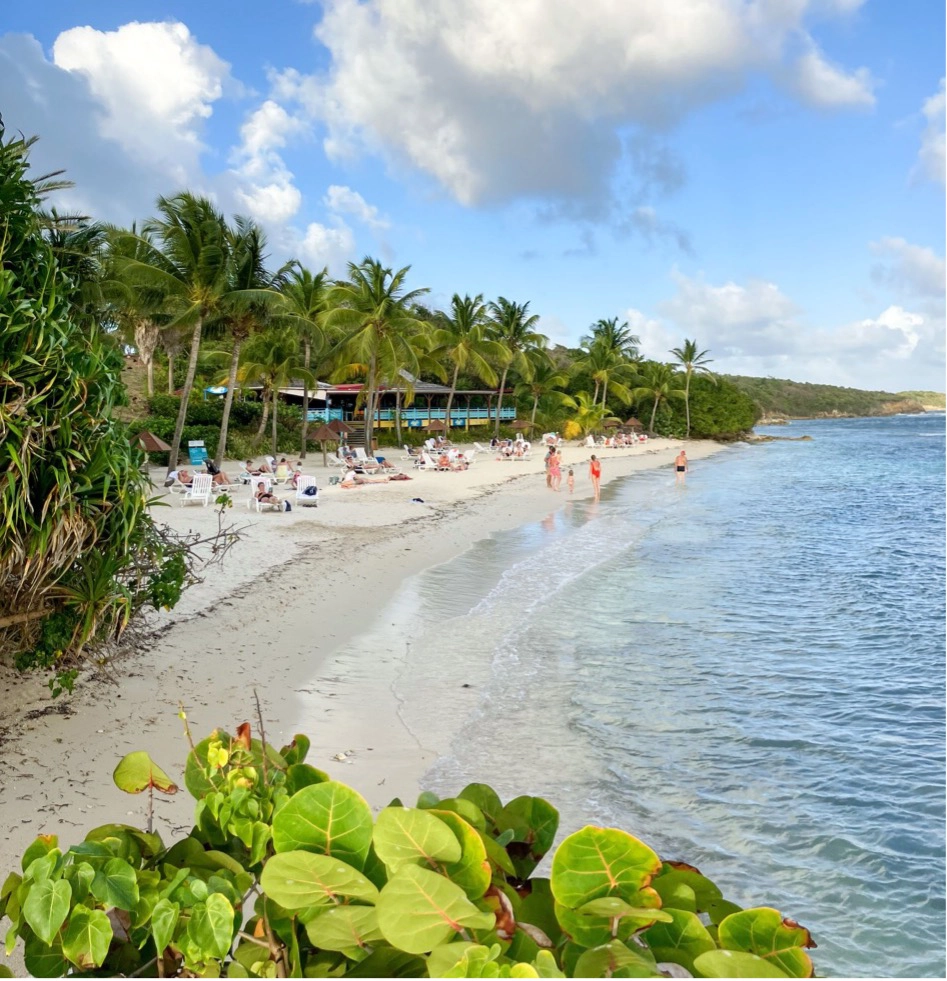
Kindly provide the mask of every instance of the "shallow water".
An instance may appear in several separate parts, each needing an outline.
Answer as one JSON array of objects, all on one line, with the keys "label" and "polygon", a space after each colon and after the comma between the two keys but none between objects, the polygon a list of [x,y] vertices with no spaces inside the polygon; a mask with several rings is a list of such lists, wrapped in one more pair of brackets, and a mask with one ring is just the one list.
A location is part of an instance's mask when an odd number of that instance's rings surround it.
[{"label": "shallow water", "polygon": [[446,710],[434,705],[411,707],[410,695],[433,670],[447,691],[474,675],[487,680],[471,698],[469,714],[438,720],[457,733],[450,750],[425,777],[424,785],[451,794],[471,780],[488,780],[504,795],[542,793],[560,807],[566,831],[590,821],[617,824],[643,837],[664,855],[696,864],[742,905],[774,905],[809,927],[820,945],[814,956],[820,975],[944,977],[944,415],[805,422],[770,430],[777,435],[812,434],[815,440],[736,448],[695,465],[681,489],[667,470],[640,474],[606,489],[599,505],[573,501],[547,520],[481,542],[464,555],[407,583],[396,604],[414,628],[405,672],[395,686],[406,701],[409,725]]}]

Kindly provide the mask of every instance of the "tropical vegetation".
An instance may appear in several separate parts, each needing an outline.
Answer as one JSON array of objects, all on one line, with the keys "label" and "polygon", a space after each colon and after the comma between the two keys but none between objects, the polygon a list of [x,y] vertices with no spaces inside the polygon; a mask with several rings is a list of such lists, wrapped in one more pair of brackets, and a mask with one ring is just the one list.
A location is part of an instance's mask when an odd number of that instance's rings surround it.
[{"label": "tropical vegetation", "polygon": [[526,794],[504,802],[489,785],[474,782],[447,799],[426,791],[409,807],[397,798],[375,815],[360,793],[306,762],[310,740],[299,734],[279,751],[265,742],[261,721],[259,739],[244,722],[233,736],[219,730],[190,748],[184,770],[185,789],[196,799],[193,827],[168,843],[154,829],[154,795],[179,791],[167,773],[142,750],[119,760],[113,782],[128,794],[149,794],[145,829],[119,822],[93,828],[80,843],[61,847],[56,835],[38,836],[0,887],[0,918],[8,920],[7,953],[21,940],[26,967],[34,976],[563,978],[658,977],[812,977],[815,970],[807,950],[815,946],[808,930],[769,907],[742,908],[725,897],[711,879],[686,862],[662,860],[648,844],[619,829],[587,826],[564,837],[553,852],[560,816],[550,802]]}]

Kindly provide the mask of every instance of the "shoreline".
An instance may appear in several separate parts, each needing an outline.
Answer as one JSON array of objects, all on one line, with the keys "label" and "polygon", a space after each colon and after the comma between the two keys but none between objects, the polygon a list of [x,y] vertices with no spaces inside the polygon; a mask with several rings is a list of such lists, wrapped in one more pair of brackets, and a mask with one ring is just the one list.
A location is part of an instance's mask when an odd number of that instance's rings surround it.
[{"label": "shoreline", "polygon": [[[115,789],[110,774],[123,754],[143,748],[178,782],[187,753],[177,703],[183,703],[194,738],[250,719],[254,729],[253,688],[258,690],[268,740],[280,746],[301,730],[312,737],[311,763],[358,789],[377,808],[397,794],[407,801],[444,744],[424,746],[404,722],[395,685],[405,651],[404,637],[396,629],[370,657],[346,650],[354,639],[372,629],[405,580],[451,560],[490,535],[539,520],[564,506],[569,493],[552,494],[543,484],[541,455],[523,463],[480,460],[466,473],[412,473],[412,481],[341,491],[337,486],[320,492],[320,507],[282,514],[247,511],[240,491],[225,521],[246,530],[222,566],[209,569],[204,582],[187,591],[175,611],[152,616],[140,644],[94,675],[83,672],[74,694],[52,702],[43,680],[3,669],[9,707],[0,734],[0,816],[9,833],[0,849],[0,868],[14,868],[25,846],[39,833],[59,834],[67,844],[82,838],[92,827],[114,821],[134,823],[144,820],[145,802]],[[656,440],[646,448],[603,451],[603,483],[669,465],[683,444],[694,461],[728,449],[719,443]],[[183,791],[156,806],[156,828],[167,840],[190,827],[194,801]],[[175,500],[166,521],[178,529],[210,530],[218,521],[212,508],[183,507]],[[584,468],[590,449],[566,446],[563,465],[576,467],[576,502],[592,496]],[[471,695],[464,689],[439,702],[433,728],[450,742],[452,708]],[[321,458],[307,468],[325,485]],[[428,504],[410,503],[418,495]]]}]

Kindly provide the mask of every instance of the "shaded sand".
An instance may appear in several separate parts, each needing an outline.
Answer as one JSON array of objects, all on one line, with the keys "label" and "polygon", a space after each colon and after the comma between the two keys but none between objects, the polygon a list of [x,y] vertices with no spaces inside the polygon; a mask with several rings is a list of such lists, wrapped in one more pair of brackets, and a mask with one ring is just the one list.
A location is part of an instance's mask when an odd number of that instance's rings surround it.
[{"label": "shaded sand", "polygon": [[[406,625],[394,623],[368,655],[345,653],[348,642],[374,625],[380,611],[406,578],[450,559],[492,533],[543,518],[567,499],[566,485],[558,496],[545,488],[541,451],[531,461],[503,462],[480,458],[467,473],[408,472],[413,480],[346,490],[330,486],[319,454],[311,455],[304,470],[318,476],[320,507],[260,513],[246,509],[247,490],[238,491],[226,521],[242,528],[243,537],[221,565],[208,570],[206,580],[186,593],[176,611],[152,615],[150,636],[93,678],[82,677],[73,696],[53,702],[40,679],[19,679],[7,668],[0,675],[7,692],[0,730],[0,824],[8,831],[0,847],[0,874],[16,867],[22,850],[38,833],[57,833],[65,845],[80,840],[90,828],[112,821],[143,823],[146,800],[121,794],[110,776],[122,754],[144,748],[176,779],[181,778],[186,749],[177,705],[183,703],[196,739],[218,726],[231,728],[254,717],[252,691],[258,689],[269,740],[279,746],[301,730],[314,737],[309,761],[359,790],[376,808],[398,795],[412,802],[421,776],[449,741],[472,696],[467,688],[439,691],[435,667],[431,672],[431,717],[422,738],[403,725],[394,688],[405,653]],[[602,451],[604,485],[618,477],[671,464],[682,443],[656,439],[644,447]],[[175,497],[155,517],[180,530],[211,531],[218,523],[213,508],[185,506]],[[156,829],[168,839],[190,827],[193,801],[184,791],[157,808]],[[590,497],[586,447],[565,447],[563,468],[576,467],[576,500]],[[691,461],[725,449],[708,441],[686,444]],[[401,452],[388,450],[387,457],[397,463]]]}]

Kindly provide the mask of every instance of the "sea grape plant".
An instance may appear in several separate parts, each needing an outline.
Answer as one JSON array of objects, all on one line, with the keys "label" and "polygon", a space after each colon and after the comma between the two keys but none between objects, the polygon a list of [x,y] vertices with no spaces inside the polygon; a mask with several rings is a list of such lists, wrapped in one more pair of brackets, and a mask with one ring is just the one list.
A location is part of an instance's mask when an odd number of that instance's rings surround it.
[{"label": "sea grape plant", "polygon": [[[82,842],[63,849],[54,835],[38,836],[0,889],[0,919],[7,918],[6,953],[22,939],[26,966],[33,976],[282,977],[812,977],[814,968],[806,949],[815,946],[808,931],[771,908],[743,909],[725,899],[715,884],[690,864],[662,861],[648,845],[622,830],[588,826],[563,838],[552,858],[549,876],[536,870],[555,842],[559,818],[555,807],[539,797],[521,796],[504,804],[490,786],[472,783],[451,799],[424,792],[412,808],[396,799],[376,815],[355,790],[305,762],[310,742],[301,734],[279,751],[252,735],[246,722],[232,736],[219,731],[191,748],[184,772],[185,787],[197,801],[193,829],[169,845],[149,829],[111,823],[90,831]],[[178,787],[144,752],[125,756],[115,771],[116,784],[128,792],[175,793]]]}]

